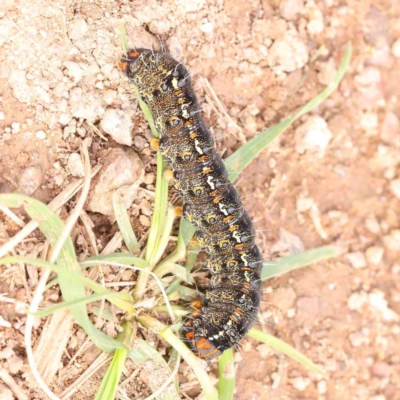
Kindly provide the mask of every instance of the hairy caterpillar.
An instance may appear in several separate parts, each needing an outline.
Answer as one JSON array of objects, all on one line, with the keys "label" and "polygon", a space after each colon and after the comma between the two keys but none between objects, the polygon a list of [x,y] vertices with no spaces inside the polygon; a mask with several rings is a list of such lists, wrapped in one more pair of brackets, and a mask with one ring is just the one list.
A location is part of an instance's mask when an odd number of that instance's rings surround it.
[{"label": "hairy caterpillar", "polygon": [[200,358],[209,359],[219,355],[225,350],[239,343],[255,321],[259,306],[261,294],[261,283],[260,274],[262,266],[260,252],[254,242],[255,233],[252,222],[243,207],[238,193],[228,179],[228,174],[220,157],[216,151],[212,136],[205,126],[200,114],[200,108],[191,84],[191,78],[186,68],[167,53],[143,49],[128,51],[128,56],[120,61],[120,67],[138,88],[141,97],[152,111],[156,128],[160,133],[159,149],[167,162],[174,172],[174,185],[184,199],[183,215],[197,227],[197,239],[210,255],[208,266],[212,274],[210,286],[202,301],[193,301],[194,310],[183,328],[183,334],[192,349]]}]

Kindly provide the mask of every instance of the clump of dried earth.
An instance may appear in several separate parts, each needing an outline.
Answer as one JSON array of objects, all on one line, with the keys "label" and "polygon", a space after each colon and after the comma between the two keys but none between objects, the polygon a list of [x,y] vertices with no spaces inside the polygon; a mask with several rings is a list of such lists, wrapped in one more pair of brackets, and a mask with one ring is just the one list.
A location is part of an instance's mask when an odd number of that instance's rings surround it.
[{"label": "clump of dried earth", "polygon": [[[338,90],[313,113],[304,116],[245,169],[238,187],[258,231],[257,238],[265,258],[285,255],[331,243],[343,247],[345,255],[267,282],[259,319],[263,328],[294,346],[326,371],[326,377],[317,376],[298,364],[251,339],[245,339],[236,355],[236,399],[355,399],[400,400],[399,316],[400,312],[400,85],[400,5],[390,0],[371,1],[235,0],[118,1],[94,0],[90,2],[37,0],[2,0],[0,10],[0,193],[21,192],[47,203],[84,172],[79,150],[83,138],[91,138],[91,164],[104,166],[94,181],[84,214],[92,223],[97,249],[91,248],[83,223],[79,222],[72,235],[79,255],[101,252],[117,231],[109,201],[115,189],[123,187],[121,194],[139,239],[145,234],[151,221],[155,178],[155,157],[149,145],[151,135],[139,109],[132,88],[115,64],[120,56],[119,22],[125,25],[130,46],[159,48],[161,42],[174,57],[189,65],[207,124],[212,128],[222,154],[227,157],[255,134],[292,114],[331,82],[349,41],[353,44],[353,57],[349,69]],[[1,367],[29,399],[44,398],[29,372],[23,341],[26,316],[18,312],[15,302],[29,303],[41,272],[32,266],[1,266],[0,291],[9,302],[1,300],[0,361]],[[77,359],[72,358],[85,340],[85,334],[75,324],[51,385],[56,394],[65,391],[99,355],[98,349],[89,346]],[[128,362],[123,377],[133,376],[124,388],[131,398],[145,398],[149,393],[145,371]],[[40,258],[44,241],[37,231],[13,250],[17,254]],[[190,370],[181,366],[181,394],[194,399],[201,391]],[[73,395],[74,399],[93,398],[105,366]],[[0,212],[0,245],[21,228]],[[122,278],[111,268],[103,271],[106,283],[115,279],[134,280],[134,274],[126,270]],[[13,399],[12,387],[4,381],[0,386],[0,398]],[[60,293],[55,288],[46,298],[46,302],[59,302]],[[34,339],[39,337],[46,320],[36,320]],[[153,344],[165,352],[164,344],[154,337]],[[218,104],[207,88],[209,84],[220,100]],[[67,204],[61,215],[66,218],[72,204]],[[107,332],[115,334],[115,327],[106,325]],[[22,225],[27,219],[18,211]],[[303,85],[296,87],[304,75]]]}]

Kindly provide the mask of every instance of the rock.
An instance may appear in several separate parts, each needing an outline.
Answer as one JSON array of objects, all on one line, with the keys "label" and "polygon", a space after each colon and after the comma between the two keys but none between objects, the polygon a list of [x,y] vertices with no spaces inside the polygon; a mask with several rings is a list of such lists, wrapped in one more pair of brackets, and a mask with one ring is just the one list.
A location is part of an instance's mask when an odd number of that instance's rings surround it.
[{"label": "rock", "polygon": [[321,33],[324,29],[323,13],[316,7],[312,7],[307,11],[309,22],[308,20],[307,26],[307,30],[310,34],[311,35],[315,35]]},{"label": "rock", "polygon": [[270,67],[277,72],[292,72],[305,66],[309,58],[308,49],[305,43],[297,36],[291,33],[286,33],[285,38],[276,40],[272,45],[270,49],[268,60]]},{"label": "rock", "polygon": [[69,61],[64,63],[68,71],[70,77],[71,76],[74,80],[74,84],[78,83],[82,78],[84,73],[78,63]]},{"label": "rock", "polygon": [[332,82],[334,77],[335,77],[337,70],[334,59],[330,58],[327,62],[322,62],[318,64],[319,70],[318,76],[317,77],[319,82],[324,85],[328,85]]},{"label": "rock", "polygon": [[389,250],[394,251],[399,251],[400,247],[400,229],[394,229],[389,233],[391,234],[386,235],[383,237],[383,241],[385,245]]},{"label": "rock", "polygon": [[16,374],[20,371],[22,366],[23,366],[23,359],[14,354],[7,360],[8,364],[8,369],[11,374]]},{"label": "rock", "polygon": [[361,252],[352,252],[354,253],[350,253],[346,254],[346,257],[349,261],[352,267],[358,269],[365,268],[367,265],[365,257],[363,253]]},{"label": "rock", "polygon": [[349,339],[353,347],[358,347],[364,344],[368,344],[369,341],[368,338],[364,337],[362,333],[357,331],[358,332],[354,332],[349,335]]},{"label": "rock", "polygon": [[376,361],[372,366],[371,370],[373,374],[374,375],[378,377],[384,377],[389,376],[390,372],[390,366],[386,362],[380,361]]},{"label": "rock", "polygon": [[368,297],[366,292],[362,291],[358,292],[355,292],[351,294],[348,300],[347,305],[350,310],[355,310],[360,311],[362,307],[367,301]]},{"label": "rock", "polygon": [[35,134],[35,135],[38,139],[42,140],[46,139],[46,133],[43,131],[37,131]]},{"label": "rock", "polygon": [[393,44],[391,48],[391,51],[394,57],[399,58],[400,58],[400,39],[399,37]]},{"label": "rock", "polygon": [[167,34],[171,28],[171,27],[170,23],[168,19],[164,18],[159,20],[155,19],[152,20],[149,25],[150,30],[153,34],[162,35]]},{"label": "rock", "polygon": [[200,26],[200,30],[205,33],[210,33],[212,32],[214,28],[212,23],[208,22],[205,23]]},{"label": "rock", "polygon": [[304,1],[302,0],[281,0],[279,4],[279,9],[281,16],[287,20],[291,20],[294,19],[297,14],[303,10],[304,6]]},{"label": "rock", "polygon": [[279,304],[279,308],[282,313],[286,314],[293,306],[296,299],[296,292],[290,287],[282,287],[273,291],[269,297],[269,301],[274,304]]},{"label": "rock", "polygon": [[390,182],[390,188],[392,192],[395,196],[397,198],[400,200],[400,179],[395,179]]},{"label": "rock", "polygon": [[365,255],[368,262],[369,263],[377,265],[382,261],[383,253],[384,255],[384,250],[382,247],[376,246],[370,246],[366,251]]},{"label": "rock", "polygon": [[313,325],[317,320],[320,310],[319,297],[302,297],[297,300],[296,304],[297,308],[296,319],[300,323],[306,325]]},{"label": "rock", "polygon": [[272,253],[276,252],[281,253],[285,253],[289,252],[291,254],[296,254],[302,251],[304,251],[305,247],[300,238],[284,229],[280,227],[280,239],[272,246],[271,251]]},{"label": "rock", "polygon": [[375,290],[374,292],[368,294],[368,302],[371,308],[380,313],[384,321],[388,321],[399,322],[399,315],[388,307],[388,302],[385,298],[385,294],[379,290]]},{"label": "rock", "polygon": [[115,99],[117,94],[118,93],[114,90],[109,89],[105,91],[104,90],[103,98],[104,102],[108,105],[111,105]]},{"label": "rock", "polygon": [[87,34],[89,30],[89,28],[85,20],[81,18],[72,21],[69,26],[69,37],[73,40],[77,40],[81,38]]},{"label": "rock", "polygon": [[11,124],[11,128],[12,134],[15,134],[20,132],[20,123],[16,122],[14,122]]},{"label": "rock", "polygon": [[309,117],[306,121],[296,129],[295,134],[296,147],[296,151],[301,154],[305,153],[305,151],[309,151],[316,152],[319,157],[323,157],[325,153],[327,147],[332,137],[332,133],[329,129],[325,120],[319,116],[315,115]]},{"label": "rock", "polygon": [[399,119],[396,114],[392,112],[388,112],[385,116],[383,121],[380,135],[382,140],[388,143],[396,144],[396,142],[400,143],[399,133],[400,129],[400,124]]},{"label": "rock", "polygon": [[310,383],[310,379],[301,377],[297,377],[289,380],[290,384],[296,389],[300,391],[304,391]]},{"label": "rock", "polygon": [[149,146],[148,141],[142,136],[138,136],[140,135],[136,136],[135,136],[133,140],[133,143],[136,148],[140,150],[144,149],[144,148]]},{"label": "rock", "polygon": [[80,156],[78,153],[72,153],[69,157],[68,159],[67,166],[71,174],[72,175],[76,177],[83,177],[84,175],[84,165]]},{"label": "rock", "polygon": [[89,195],[89,206],[90,210],[106,215],[113,215],[112,196],[117,189],[122,199],[125,207],[129,208],[136,197],[137,189],[143,180],[144,172],[144,166],[138,155],[134,151],[130,149],[123,150],[114,148],[103,152],[101,163],[104,165],[94,186]]},{"label": "rock", "polygon": [[133,127],[133,123],[129,115],[121,110],[111,109],[107,109],[103,118],[101,122],[101,126],[103,130],[111,136],[117,143],[126,145],[131,147],[133,142],[131,131]]},{"label": "rock", "polygon": [[325,380],[320,380],[322,381],[319,381],[317,385],[318,393],[321,394],[325,394],[327,391],[327,384]]},{"label": "rock", "polygon": [[381,227],[380,229],[380,225],[378,221],[374,215],[372,215],[367,218],[365,222],[365,226],[368,231],[374,234],[376,234],[380,233]]},{"label": "rock", "polygon": [[43,176],[43,172],[40,166],[31,166],[21,171],[18,182],[18,192],[29,196],[33,194],[40,186],[42,182]]}]

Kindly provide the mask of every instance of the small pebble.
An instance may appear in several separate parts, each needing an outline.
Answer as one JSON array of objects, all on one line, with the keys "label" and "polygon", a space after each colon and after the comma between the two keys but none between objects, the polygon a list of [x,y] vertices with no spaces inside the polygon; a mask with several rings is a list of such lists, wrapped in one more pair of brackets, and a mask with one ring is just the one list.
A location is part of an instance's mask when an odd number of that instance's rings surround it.
[{"label": "small pebble", "polygon": [[348,300],[347,305],[350,310],[360,310],[363,305],[367,302],[368,297],[366,292],[362,291],[360,292],[355,292],[351,294]]},{"label": "small pebble", "polygon": [[84,175],[84,165],[80,156],[78,153],[72,153],[69,157],[68,159],[67,166],[71,174],[72,175],[76,177],[83,177]]},{"label": "small pebble", "polygon": [[213,24],[209,22],[208,22],[206,23],[205,23],[200,26],[200,30],[205,33],[211,33],[213,30]]},{"label": "small pebble", "polygon": [[318,393],[321,394],[325,394],[327,391],[327,384],[325,380],[320,380],[322,381],[319,381],[317,385]]},{"label": "small pebble", "polygon": [[390,366],[386,362],[380,361],[376,361],[372,366],[371,370],[374,375],[380,377],[385,377],[389,375],[390,373]]},{"label": "small pebble", "polygon": [[374,215],[372,215],[367,218],[365,222],[365,226],[368,231],[374,234],[376,234],[380,233],[381,230],[380,225],[377,219]]},{"label": "small pebble", "polygon": [[150,220],[147,216],[143,215],[140,215],[139,220],[140,224],[144,227],[149,227],[150,225]]},{"label": "small pebble", "polygon": [[400,200],[400,179],[395,179],[390,182],[390,188],[392,192],[395,196],[396,198]]},{"label": "small pebble", "polygon": [[296,129],[295,134],[296,147],[296,151],[301,154],[305,153],[307,151],[312,151],[317,153],[319,157],[323,157],[330,141],[332,137],[332,133],[329,129],[325,120],[319,116],[315,115],[308,117],[306,121]]},{"label": "small pebble", "polygon": [[352,252],[354,253],[350,253],[346,254],[346,257],[349,261],[352,267],[358,269],[365,268],[367,265],[365,257],[363,253],[361,252]]},{"label": "small pebble", "polygon": [[391,50],[394,57],[395,56],[396,58],[400,58],[400,38],[393,43]]},{"label": "small pebble", "polygon": [[16,133],[20,132],[20,123],[16,122],[14,122],[11,124],[11,128],[12,134],[16,134]]},{"label": "small pebble", "polygon": [[106,90],[103,95],[104,102],[108,105],[111,105],[115,99],[117,94],[118,93],[114,90],[108,89],[110,90]]},{"label": "small pebble", "polygon": [[300,391],[304,391],[310,383],[310,379],[301,377],[296,377],[298,378],[293,378],[289,380],[290,384],[295,388]]},{"label": "small pebble", "polygon": [[42,182],[43,176],[43,172],[40,166],[31,166],[21,171],[21,173],[18,182],[18,192],[23,193],[21,194],[31,195],[38,189]]},{"label": "small pebble", "polygon": [[37,131],[35,135],[36,137],[37,138],[41,140],[44,140],[46,137],[46,133],[44,131],[40,130],[38,131]]},{"label": "small pebble", "polygon": [[366,256],[367,261],[372,264],[379,265],[382,260],[383,255],[384,253],[384,249],[381,247],[376,246],[372,246],[367,249],[365,254]]},{"label": "small pebble", "polygon": [[108,109],[105,113],[101,122],[101,126],[103,130],[111,136],[117,143],[129,146],[131,146],[133,142],[132,138],[131,131],[133,127],[133,123],[129,115],[121,110],[113,109]]},{"label": "small pebble", "polygon": [[389,250],[398,252],[400,248],[400,229],[394,229],[389,233],[391,234],[386,235],[383,237],[383,241],[385,245]]}]

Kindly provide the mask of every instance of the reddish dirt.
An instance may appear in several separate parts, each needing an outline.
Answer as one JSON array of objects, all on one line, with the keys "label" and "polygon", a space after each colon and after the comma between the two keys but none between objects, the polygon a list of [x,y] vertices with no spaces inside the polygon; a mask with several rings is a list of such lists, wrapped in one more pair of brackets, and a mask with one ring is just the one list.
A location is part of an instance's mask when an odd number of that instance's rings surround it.
[{"label": "reddish dirt", "polygon": [[[140,238],[148,228],[153,202],[148,192],[154,190],[154,154],[149,148],[150,133],[137,106],[132,89],[115,65],[120,53],[118,22],[124,21],[130,45],[159,48],[158,35],[171,53],[191,68],[196,90],[203,103],[204,117],[216,137],[222,138],[218,145],[225,158],[260,131],[291,115],[330,83],[350,40],[353,46],[353,56],[347,74],[336,92],[310,115],[303,116],[243,171],[238,187],[257,230],[257,240],[267,260],[328,244],[343,247],[344,255],[265,282],[260,316],[261,328],[288,342],[326,371],[324,378],[252,339],[245,339],[236,355],[236,399],[345,399],[400,400],[399,316],[400,312],[400,86],[400,7],[394,0],[304,2],[300,0],[269,1],[199,0],[167,2],[118,1],[68,2],[61,5],[36,0],[18,1],[6,0],[0,11],[0,193],[15,192],[28,194],[47,203],[77,177],[68,164],[71,154],[78,152],[83,137],[92,137],[91,158],[94,166],[107,148],[127,148],[108,137],[107,142],[91,132],[92,125],[100,129],[107,108],[122,110],[133,119],[133,148],[146,168],[142,184],[130,212],[133,225]],[[1,301],[0,363],[29,399],[44,398],[29,372],[23,339],[26,315],[18,313],[14,301],[28,303],[41,274],[33,267],[0,266],[0,292],[12,302]],[[71,366],[68,362],[85,340],[83,332],[75,325],[57,376],[51,384],[57,394],[72,384],[100,353],[93,347]],[[107,217],[89,212],[100,251],[108,242],[117,229]],[[126,375],[138,373],[127,391],[131,398],[143,399],[150,394],[145,372],[128,362]],[[16,248],[16,254],[37,257],[43,249],[43,237],[36,231]],[[192,373],[182,366],[183,398],[202,396]],[[21,229],[0,211],[0,246]],[[87,384],[71,398],[92,399],[105,367]],[[81,224],[73,231],[78,252],[92,254]],[[206,77],[238,129],[232,126],[201,80]],[[13,399],[10,387],[0,381],[0,398]],[[149,332],[146,338],[165,353],[165,344]],[[55,290],[45,297],[48,304],[58,301],[60,294]],[[45,325],[44,319],[35,325],[35,340]],[[318,134],[309,142],[306,134],[314,128]],[[111,323],[104,327],[110,334],[116,331]],[[105,269],[107,279],[119,272]],[[297,84],[307,72],[306,80],[297,91]],[[18,210],[19,217],[29,220]]]}]

